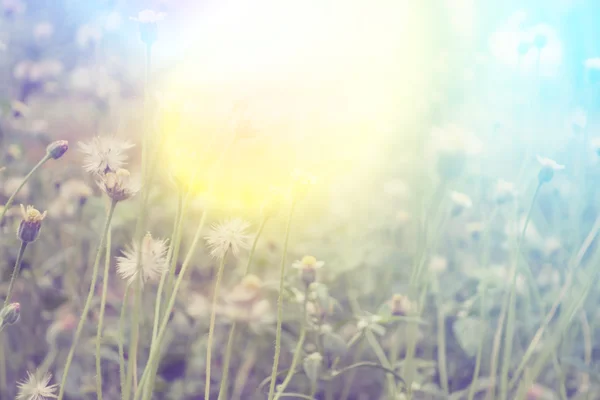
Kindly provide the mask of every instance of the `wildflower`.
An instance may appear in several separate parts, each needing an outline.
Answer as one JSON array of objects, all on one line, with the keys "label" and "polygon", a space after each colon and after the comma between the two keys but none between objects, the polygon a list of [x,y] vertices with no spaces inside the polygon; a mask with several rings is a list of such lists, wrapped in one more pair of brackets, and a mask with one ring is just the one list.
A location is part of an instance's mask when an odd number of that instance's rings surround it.
[{"label": "wildflower", "polygon": [[133,144],[127,141],[118,139],[112,136],[98,136],[88,143],[79,143],[80,151],[85,154],[83,167],[88,172],[93,174],[102,175],[108,172],[114,172],[124,166],[127,159],[125,151],[133,147]]},{"label": "wildflower", "polygon": [[12,325],[18,322],[20,315],[20,303],[11,303],[6,306],[0,311],[0,330],[7,325]]},{"label": "wildflower", "polygon": [[69,147],[68,145],[68,141],[64,140],[59,140],[53,142],[48,145],[46,150],[48,155],[52,158],[55,159],[59,159],[65,154]]},{"label": "wildflower", "polygon": [[469,196],[463,193],[455,191],[450,192],[450,197],[454,205],[452,212],[452,215],[455,216],[459,215],[463,211],[472,207],[472,201]]},{"label": "wildflower", "polygon": [[532,43],[526,40],[521,40],[518,45],[517,50],[518,53],[521,57],[526,55],[530,50],[532,46]]},{"label": "wildflower", "polygon": [[494,199],[496,203],[500,205],[505,204],[515,199],[517,195],[517,192],[515,188],[514,183],[503,180],[499,180],[496,184],[494,191]]},{"label": "wildflower", "polygon": [[262,280],[258,277],[254,275],[250,274],[245,276],[239,284],[234,287],[232,291],[227,298],[229,301],[238,305],[245,305],[249,303],[254,302],[260,296],[262,285]]},{"label": "wildflower", "polygon": [[306,375],[311,383],[312,387],[316,387],[318,381],[321,375],[322,365],[323,361],[323,357],[319,352],[314,352],[306,357],[303,361],[303,368]]},{"label": "wildflower", "polygon": [[431,259],[429,263],[429,270],[433,273],[442,273],[446,271],[447,270],[448,262],[446,258],[438,255],[434,255]]},{"label": "wildflower", "polygon": [[137,184],[132,182],[129,171],[123,169],[119,169],[115,172],[108,172],[98,181],[98,185],[113,201],[117,202],[126,200],[132,197],[138,192],[139,188]]},{"label": "wildflower", "polygon": [[479,240],[484,229],[484,225],[481,221],[477,221],[475,222],[471,222],[466,225],[466,229],[470,236],[474,241]]},{"label": "wildflower", "polygon": [[16,400],[45,400],[58,397],[54,394],[59,386],[57,384],[49,385],[52,375],[47,372],[43,377],[39,378],[27,371],[27,379],[18,383],[17,382],[18,392]]},{"label": "wildflower", "polygon": [[300,260],[295,261],[292,265],[292,267],[299,270],[301,278],[304,283],[307,287],[312,283],[316,281],[316,271],[324,266],[324,261],[319,261],[313,256],[306,255]]},{"label": "wildflower", "polygon": [[230,219],[220,224],[213,224],[210,234],[204,238],[206,240],[210,249],[211,256],[212,256],[221,260],[230,249],[235,257],[239,254],[240,249],[247,249],[251,246],[249,245],[250,237],[246,232],[249,226],[247,222],[237,218],[235,219]]},{"label": "wildflower", "polygon": [[[166,240],[153,239],[149,232],[144,237],[141,244],[141,249],[138,248],[138,244],[135,240],[130,247],[123,251],[123,256],[117,257],[117,271],[122,278],[126,280],[128,284],[132,284],[140,276],[142,284],[148,281],[158,281],[167,268],[167,262],[166,258],[167,248]],[[140,258],[138,266],[138,254]]]},{"label": "wildflower", "polygon": [[140,35],[141,39],[147,46],[151,46],[155,42],[157,38],[157,23],[161,21],[165,18],[166,14],[161,12],[157,12],[153,10],[148,9],[143,11],[139,12],[137,17],[131,17],[130,19],[138,22],[140,29]]},{"label": "wildflower", "polygon": [[533,43],[538,50],[542,49],[546,46],[548,42],[548,38],[547,37],[544,33],[540,32],[534,36]]},{"label": "wildflower", "polygon": [[381,320],[382,320],[381,316],[375,315],[370,315],[368,316],[359,318],[357,325],[357,329],[361,331],[371,331],[379,336],[383,336],[386,331],[385,327],[380,324]]},{"label": "wildflower", "polygon": [[29,243],[35,241],[39,235],[41,224],[47,214],[45,210],[44,213],[41,213],[36,209],[32,206],[28,205],[26,209],[21,203],[20,207],[21,207],[22,220],[20,224],[17,232],[17,236],[22,242]]},{"label": "wildflower", "polygon": [[538,175],[538,180],[540,184],[546,183],[551,181],[554,175],[554,171],[564,170],[565,166],[557,163],[551,159],[542,157],[538,155],[537,158],[538,161],[542,167]]},{"label": "wildflower", "polygon": [[414,310],[414,306],[408,297],[400,294],[394,294],[390,300],[389,300],[388,304],[390,311],[393,316],[405,316],[409,314]]}]

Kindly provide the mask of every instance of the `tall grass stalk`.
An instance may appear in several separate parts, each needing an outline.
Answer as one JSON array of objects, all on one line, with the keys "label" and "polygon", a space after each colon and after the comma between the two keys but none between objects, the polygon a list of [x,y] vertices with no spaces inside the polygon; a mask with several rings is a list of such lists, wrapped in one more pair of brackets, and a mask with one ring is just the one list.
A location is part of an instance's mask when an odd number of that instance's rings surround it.
[{"label": "tall grass stalk", "polygon": [[96,340],[96,379],[97,399],[102,400],[102,380],[101,357],[100,351],[101,347],[102,333],[108,286],[109,272],[111,257],[111,233],[110,226],[107,234],[106,245],[105,264],[103,276],[103,282],[101,298],[100,311],[98,321]]},{"label": "tall grass stalk", "polygon": [[120,385],[122,398],[124,397],[126,381],[126,366],[124,354],[124,345],[123,341],[125,336],[124,327],[125,329],[125,319],[128,301],[129,301],[129,289],[128,286],[125,290],[123,300],[121,307],[119,322],[119,326],[118,331],[119,331],[118,340],[119,364]]},{"label": "tall grass stalk", "polygon": [[205,388],[205,399],[210,400],[211,372],[212,350],[214,330],[216,319],[216,308],[218,297],[220,287],[224,270],[226,258],[230,250],[227,250],[220,259],[213,295],[209,328],[207,348],[206,361]]},{"label": "tall grass stalk", "polygon": [[[227,345],[225,353],[225,358],[223,362],[222,375],[218,399],[227,400],[228,384],[230,362],[233,351],[233,345],[235,341],[237,322],[234,320],[230,329]],[[248,258],[244,272],[244,277],[248,275],[253,259],[258,241],[263,231],[269,216],[266,216],[262,218],[258,231],[255,235],[251,249]]]},{"label": "tall grass stalk", "polygon": [[[180,286],[183,279],[200,240],[202,232],[207,216],[207,210],[205,209],[198,225],[190,247],[182,265],[181,270],[177,278],[173,291],[170,296],[165,312],[164,318],[162,318],[161,324],[158,333],[157,340],[151,345],[149,357],[147,361],[147,366],[144,370],[137,389],[135,392],[133,399],[137,400],[141,397],[143,385],[149,382],[151,372],[148,366],[157,361],[160,353],[160,348],[166,332],[170,314],[175,304],[176,297]],[[151,393],[147,393],[145,400],[151,396]]]},{"label": "tall grass stalk", "polygon": [[510,277],[511,281],[511,285],[508,294],[508,302],[506,322],[506,334],[504,344],[504,349],[501,373],[501,378],[500,391],[501,399],[506,399],[508,395],[508,385],[510,364],[512,352],[512,348],[514,337],[514,329],[516,309],[516,289],[518,265],[519,261],[519,256],[530,220],[532,212],[542,186],[543,182],[540,181],[536,187],[533,197],[530,203],[526,217],[524,226],[517,242],[515,252],[514,263]]},{"label": "tall grass stalk", "polygon": [[290,231],[293,214],[295,207],[295,199],[292,199],[286,226],[285,236],[280,268],[280,277],[278,298],[277,305],[277,324],[276,333],[275,350],[271,375],[270,387],[269,389],[268,400],[272,400],[273,399],[275,387],[281,349],[281,336],[283,313],[283,294],[285,275],[286,258],[288,249]]},{"label": "tall grass stalk", "polygon": [[92,271],[92,278],[87,298],[75,333],[74,338],[69,351],[63,372],[58,396],[58,400],[62,400],[64,395],[69,369],[85,323],[87,319],[88,314],[94,295],[98,272],[98,268],[112,219],[117,202],[113,200],[110,204],[103,230],[98,247]]}]

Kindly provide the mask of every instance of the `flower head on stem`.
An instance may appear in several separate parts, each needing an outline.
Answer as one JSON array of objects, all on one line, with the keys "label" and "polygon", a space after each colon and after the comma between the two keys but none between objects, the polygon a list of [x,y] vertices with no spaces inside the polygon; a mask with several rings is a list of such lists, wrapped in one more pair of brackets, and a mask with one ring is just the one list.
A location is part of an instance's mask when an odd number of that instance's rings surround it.
[{"label": "flower head on stem", "polygon": [[17,236],[22,242],[29,243],[33,242],[38,238],[42,222],[47,214],[46,210],[42,213],[29,204],[26,208],[21,204],[21,209],[22,219],[17,232]]},{"label": "flower head on stem", "polygon": [[237,219],[230,219],[222,223],[213,225],[208,236],[205,237],[209,247],[211,256],[218,259],[222,259],[230,249],[233,255],[236,257],[241,249],[248,249],[250,246],[250,235],[247,234],[246,231],[250,225],[245,220]]},{"label": "flower head on stem", "polygon": [[114,172],[123,167],[127,160],[126,151],[135,145],[125,140],[118,139],[113,136],[97,136],[87,143],[79,143],[80,150],[84,155],[84,160],[83,167],[85,171],[97,175],[103,175],[109,172]]},{"label": "flower head on stem", "polygon": [[[123,256],[117,257],[117,271],[122,278],[130,285],[141,275],[142,284],[148,281],[158,281],[167,268],[167,262],[166,258],[167,250],[167,240],[154,239],[150,233],[147,233],[142,240],[141,249],[138,248],[138,244],[135,240],[130,247],[123,251]],[[138,269],[138,250],[141,258]]]},{"label": "flower head on stem", "polygon": [[18,391],[16,399],[19,400],[46,400],[52,398],[56,398],[55,392],[56,392],[58,386],[57,384],[49,385],[52,375],[48,373],[39,378],[27,371],[27,379],[17,383]]}]

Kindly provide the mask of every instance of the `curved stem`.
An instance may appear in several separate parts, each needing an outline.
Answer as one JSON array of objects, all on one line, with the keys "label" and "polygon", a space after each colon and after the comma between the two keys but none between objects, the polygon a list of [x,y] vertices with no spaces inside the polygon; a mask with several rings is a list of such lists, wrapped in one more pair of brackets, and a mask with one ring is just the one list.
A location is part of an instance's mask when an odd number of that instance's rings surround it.
[{"label": "curved stem", "polygon": [[278,400],[286,389],[294,374],[300,358],[306,336],[306,322],[307,316],[308,292],[308,288],[306,288],[304,294],[302,318],[301,330],[298,341],[293,357],[292,362],[287,375],[281,385],[279,385],[277,392],[275,396],[274,400]]},{"label": "curved stem", "polygon": [[27,242],[22,241],[18,252],[17,257],[13,271],[13,273],[9,285],[6,298],[4,302],[4,307],[6,307],[10,302],[15,283],[18,276],[20,272],[23,256],[27,245]]},{"label": "curved stem", "polygon": [[225,264],[225,260],[228,253],[227,250],[222,257],[219,265],[214,289],[209,328],[206,361],[205,391],[205,400],[210,400],[211,367],[212,347],[216,317],[216,305],[217,301]]},{"label": "curved stem", "polygon": [[0,221],[1,223],[7,211],[12,205],[16,196],[31,177],[43,164],[51,158],[50,154],[46,154],[32,169],[25,177],[21,183],[17,188],[11,195],[4,206],[0,212]]},{"label": "curved stem", "polygon": [[[381,366],[385,369],[389,370],[393,370],[393,367],[390,363],[386,356],[384,351],[379,343],[371,331],[365,329],[365,337],[378,359]],[[391,399],[395,398],[396,394],[396,386],[395,382],[392,377],[387,376],[388,384],[388,389]]]},{"label": "curved stem", "polygon": [[102,332],[106,301],[108,285],[110,263],[111,243],[111,232],[109,227],[106,242],[107,242],[106,246],[105,265],[103,276],[103,282],[100,309],[96,339],[96,373],[97,399],[102,400],[102,379],[101,358],[100,354],[101,346]]},{"label": "curved stem", "polygon": [[139,322],[141,310],[141,274],[139,274],[134,283],[134,299],[132,320],[131,333],[131,339],[129,344],[128,365],[126,377],[125,394],[125,399],[128,399],[131,392],[131,387],[133,384],[133,393],[137,390],[138,385],[137,362],[137,357],[139,338]]},{"label": "curved stem", "polygon": [[58,400],[62,400],[64,395],[65,385],[72,360],[77,346],[85,323],[87,319],[88,313],[94,294],[97,279],[99,262],[101,257],[104,244],[110,227],[110,223],[117,203],[112,201],[108,212],[95,259],[92,274],[92,280],[90,284],[90,288],[88,294],[81,317],[76,330],[74,338],[69,351],[63,372],[59,391]]},{"label": "curved stem", "polygon": [[277,314],[277,323],[276,334],[275,351],[271,375],[271,379],[268,400],[272,400],[273,398],[281,348],[281,336],[283,313],[283,294],[285,273],[286,259],[288,247],[291,224],[293,213],[295,206],[295,201],[292,200],[288,217],[284,242],[283,252],[280,267],[280,280],[277,307],[278,307]]},{"label": "curved stem", "polygon": [[249,255],[248,261],[245,269],[244,276],[248,274],[250,270],[251,262],[252,264],[254,254],[256,249],[257,243],[263,231],[265,226],[268,219],[268,217],[264,217],[261,222],[258,230],[253,241],[253,242]]},{"label": "curved stem", "polygon": [[339,376],[348,371],[350,371],[360,367],[366,367],[371,368],[380,369],[387,373],[400,382],[404,382],[403,378],[399,375],[392,369],[384,366],[380,364],[372,362],[359,362],[354,364],[347,366],[335,372],[335,373],[331,378],[335,378]]},{"label": "curved stem", "polygon": [[[201,219],[197,228],[190,248],[182,265],[181,270],[177,278],[166,309],[164,318],[162,320],[158,335],[156,342],[152,344],[149,357],[147,363],[149,365],[156,361],[160,351],[160,346],[164,338],[169,320],[168,316],[169,316],[174,306],[177,294],[182,281],[199,242],[204,224],[206,220],[207,212],[206,209],[202,215]],[[142,393],[141,388],[149,378],[150,372],[148,368],[145,368],[136,391],[133,398],[135,400],[139,399]]]}]

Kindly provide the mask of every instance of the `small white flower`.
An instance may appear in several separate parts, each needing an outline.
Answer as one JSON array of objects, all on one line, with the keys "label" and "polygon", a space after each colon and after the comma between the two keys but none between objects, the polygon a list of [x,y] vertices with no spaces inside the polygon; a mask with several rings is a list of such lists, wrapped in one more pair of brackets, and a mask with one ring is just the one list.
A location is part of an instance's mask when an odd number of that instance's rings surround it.
[{"label": "small white flower", "polygon": [[157,281],[167,269],[167,262],[166,258],[167,250],[167,244],[166,240],[153,239],[150,233],[145,235],[142,241],[141,251],[139,251],[140,261],[138,269],[138,244],[134,241],[130,247],[123,251],[123,256],[117,257],[117,271],[122,278],[126,280],[128,284],[132,284],[141,274],[142,284],[148,281]]},{"label": "small white flower", "polygon": [[17,383],[18,392],[16,400],[45,400],[57,397],[55,393],[58,387],[58,384],[49,385],[52,375],[48,373],[39,379],[34,375],[27,371],[27,379]]},{"label": "small white flower", "polygon": [[503,204],[514,199],[517,195],[517,191],[513,182],[511,182],[500,179],[496,183],[494,191],[494,196],[496,203]]},{"label": "small white flower", "polygon": [[600,57],[596,57],[594,58],[590,58],[585,60],[584,64],[585,68],[590,69],[595,69],[593,70],[600,69]]},{"label": "small white flower", "polygon": [[240,249],[247,249],[251,246],[249,245],[250,237],[246,232],[250,224],[243,220],[237,218],[231,219],[219,224],[214,224],[211,228],[209,235],[205,237],[209,247],[211,256],[220,259],[224,257],[230,249],[235,257],[239,254]]},{"label": "small white flower", "polygon": [[450,194],[451,200],[458,206],[462,208],[471,208],[472,206],[472,201],[469,196],[463,193],[455,191],[452,191]]},{"label": "small white flower", "polygon": [[147,24],[152,23],[156,23],[163,20],[166,16],[166,13],[153,11],[153,10],[147,9],[139,12],[137,17],[130,17],[131,20],[136,21],[140,23],[145,23]]},{"label": "small white flower", "polygon": [[123,201],[128,199],[135,195],[140,189],[140,183],[136,180],[132,180],[129,171],[123,169],[119,169],[115,172],[110,171],[105,174],[100,176],[100,178],[97,182],[97,184],[104,193],[115,202]]},{"label": "small white flower", "polygon": [[304,256],[301,260],[296,260],[292,265],[293,268],[300,269],[310,268],[313,269],[318,269],[324,266],[325,262],[317,260],[315,257],[306,255],[308,256]]},{"label": "small white flower", "polygon": [[433,273],[442,273],[446,271],[447,270],[448,262],[446,258],[438,255],[436,255],[431,258],[429,265],[429,270]]},{"label": "small white flower", "polygon": [[543,157],[537,155],[537,159],[540,164],[543,168],[548,168],[553,170],[554,171],[562,170],[565,169],[565,166],[557,163],[557,162],[549,158]]},{"label": "small white flower", "polygon": [[133,144],[125,140],[118,139],[112,136],[99,136],[94,138],[88,143],[79,143],[80,150],[84,155],[84,169],[93,174],[102,175],[108,172],[116,170],[123,167],[127,159],[125,151],[133,147]]}]

